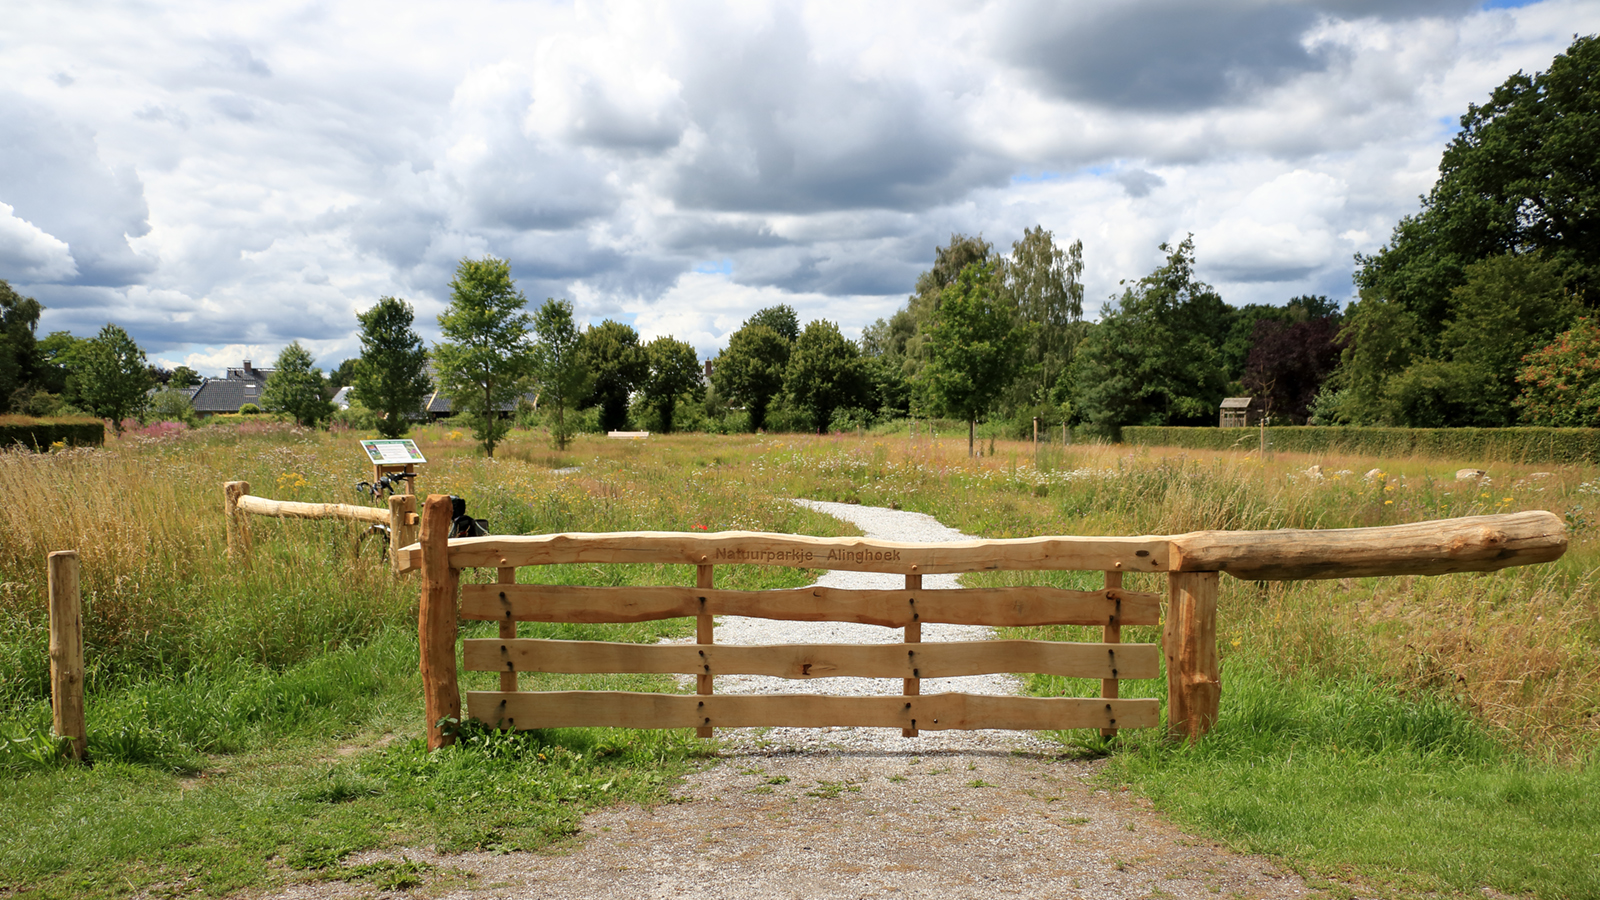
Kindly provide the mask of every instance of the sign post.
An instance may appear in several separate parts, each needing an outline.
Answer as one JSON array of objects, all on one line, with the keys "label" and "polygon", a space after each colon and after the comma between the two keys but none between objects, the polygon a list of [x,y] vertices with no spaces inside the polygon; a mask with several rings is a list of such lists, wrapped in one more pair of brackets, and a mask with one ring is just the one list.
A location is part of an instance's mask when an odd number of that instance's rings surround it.
[{"label": "sign post", "polygon": [[362,440],[360,444],[374,466],[373,484],[377,484],[387,475],[393,480],[396,475],[406,480],[406,494],[415,494],[416,465],[427,462],[412,439],[394,439],[389,440]]}]

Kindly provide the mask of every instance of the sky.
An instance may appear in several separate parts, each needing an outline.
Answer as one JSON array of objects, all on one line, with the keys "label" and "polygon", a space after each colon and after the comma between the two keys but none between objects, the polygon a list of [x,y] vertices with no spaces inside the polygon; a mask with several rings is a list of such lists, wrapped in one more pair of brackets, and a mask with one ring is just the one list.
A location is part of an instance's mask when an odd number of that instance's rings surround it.
[{"label": "sky", "polygon": [[1281,303],[1304,293],[1350,300],[1354,254],[1375,252],[1431,185],[1461,115],[1514,72],[1540,72],[1580,34],[1600,33],[1600,2],[1443,0],[994,0],[990,2],[540,2],[517,0],[256,3],[8,1],[0,27],[0,277],[46,306],[38,329],[91,336],[109,322],[125,327],[158,364],[216,375],[247,357],[260,366],[297,339],[328,369],[360,352],[356,314],[386,295],[412,303],[419,334],[432,343],[458,261],[490,255],[507,259],[531,310],[550,297],[572,300],[581,322],[626,321],[646,340],[670,334],[711,357],[756,309],[783,303],[852,335],[894,312],[953,233],[980,234],[1004,253],[1033,225],[1084,245],[1086,315],[1162,262],[1161,244],[1194,235],[1198,274],[1232,304]]}]

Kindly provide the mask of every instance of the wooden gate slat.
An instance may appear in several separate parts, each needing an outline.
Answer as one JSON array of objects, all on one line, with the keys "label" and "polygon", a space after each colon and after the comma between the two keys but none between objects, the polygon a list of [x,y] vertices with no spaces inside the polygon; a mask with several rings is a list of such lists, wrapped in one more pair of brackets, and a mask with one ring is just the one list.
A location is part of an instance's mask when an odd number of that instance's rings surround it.
[{"label": "wooden gate slat", "polygon": [[898,644],[779,644],[775,645],[641,644],[590,641],[482,638],[465,640],[463,668],[471,671],[589,673],[642,673],[694,675],[762,675],[796,679],[828,677],[931,678],[1010,673],[1036,673],[1093,679],[1158,677],[1161,652],[1156,644],[1063,643],[1046,641],[1008,640]]},{"label": "wooden gate slat", "polygon": [[518,730],[563,727],[694,728],[707,727],[884,727],[929,730],[974,729],[1051,730],[1154,727],[1158,722],[1158,701],[1151,699],[1043,698],[945,693],[914,696],[850,697],[804,694],[776,695],[683,695],[624,692],[571,691],[532,693],[474,692],[468,694],[468,714],[491,725]]},{"label": "wooden gate slat", "polygon": [[1105,625],[1108,616],[1119,616],[1123,625],[1157,625],[1160,620],[1161,594],[1120,590],[1079,591],[1037,586],[940,590],[848,590],[820,587],[757,591],[711,590],[679,586],[606,587],[520,584],[512,585],[472,584],[461,586],[461,616],[470,620],[500,620],[508,617],[520,621],[599,623],[634,622],[707,614],[801,621],[838,621],[904,628],[916,621],[927,623],[1004,626],[1052,625]]}]

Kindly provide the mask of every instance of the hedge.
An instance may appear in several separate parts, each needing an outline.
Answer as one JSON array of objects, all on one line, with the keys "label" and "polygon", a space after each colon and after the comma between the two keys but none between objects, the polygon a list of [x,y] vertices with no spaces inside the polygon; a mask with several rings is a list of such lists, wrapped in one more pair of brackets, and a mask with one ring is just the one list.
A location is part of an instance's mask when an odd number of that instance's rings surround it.
[{"label": "hedge", "polygon": [[105,426],[101,420],[78,418],[35,418],[20,416],[0,416],[0,448],[7,448],[19,445],[29,449],[42,451],[59,442],[71,446],[103,446]]},{"label": "hedge", "polygon": [[[1600,429],[1520,427],[1506,428],[1393,428],[1325,426],[1274,426],[1266,428],[1269,449],[1287,452],[1350,454],[1383,457],[1422,457],[1524,463],[1600,463]],[[1126,426],[1120,431],[1123,444],[1217,450],[1235,449],[1252,450],[1260,447],[1260,428]]]}]

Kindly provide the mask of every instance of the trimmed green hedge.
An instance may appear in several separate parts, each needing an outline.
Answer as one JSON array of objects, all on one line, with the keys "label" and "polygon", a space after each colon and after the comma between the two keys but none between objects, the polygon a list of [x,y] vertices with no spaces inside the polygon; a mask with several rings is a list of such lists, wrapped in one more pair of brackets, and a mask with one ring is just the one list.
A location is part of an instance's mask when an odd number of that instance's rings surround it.
[{"label": "trimmed green hedge", "polygon": [[104,423],[97,419],[69,418],[34,418],[19,416],[0,416],[0,448],[8,448],[19,444],[29,449],[43,451],[58,442],[71,446],[101,446],[104,442]]},{"label": "trimmed green hedge", "polygon": [[[1286,452],[1333,453],[1389,457],[1419,456],[1423,457],[1527,463],[1600,463],[1600,429],[1519,427],[1494,429],[1482,428],[1394,428],[1326,426],[1274,426],[1267,429],[1269,449]],[[1123,444],[1217,450],[1234,449],[1251,450],[1260,448],[1260,428],[1128,426],[1120,430]]]}]

